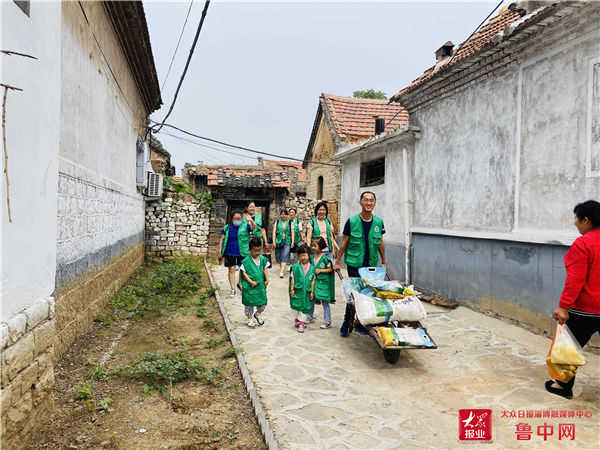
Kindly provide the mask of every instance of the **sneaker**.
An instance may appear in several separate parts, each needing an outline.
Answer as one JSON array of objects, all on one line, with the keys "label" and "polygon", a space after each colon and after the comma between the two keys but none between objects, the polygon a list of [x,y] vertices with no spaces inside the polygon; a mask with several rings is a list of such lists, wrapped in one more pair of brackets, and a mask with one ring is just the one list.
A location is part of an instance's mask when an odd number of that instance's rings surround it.
[{"label": "sneaker", "polygon": [[339,332],[342,337],[348,337],[349,335],[349,326],[348,322],[344,321],[342,324]]},{"label": "sneaker", "polygon": [[305,324],[301,322],[300,322],[298,326],[298,332],[300,333],[304,333],[305,329]]},{"label": "sneaker", "polygon": [[255,320],[254,322],[254,318],[250,318],[247,323],[247,326],[251,328],[254,328],[256,325]]},{"label": "sneaker", "polygon": [[300,322],[297,318],[295,319],[294,320],[294,326],[297,327],[299,326]]},{"label": "sneaker", "polygon": [[314,317],[308,318],[308,316],[305,323],[308,324],[315,323],[315,319]]},{"label": "sneaker", "polygon": [[261,314],[259,312],[255,312],[254,317],[259,326],[262,326],[264,324],[264,320],[262,318]]},{"label": "sneaker", "polygon": [[283,273],[280,272],[279,277],[279,278],[283,278],[284,277]]},{"label": "sneaker", "polygon": [[235,297],[236,291],[235,289],[231,289],[230,293],[230,297]]},{"label": "sneaker", "polygon": [[363,325],[359,323],[358,322],[354,329],[361,334],[365,335],[369,334],[369,333],[366,327]]},{"label": "sneaker", "polygon": [[323,324],[321,324],[320,328],[323,329],[327,329],[332,328],[331,322],[323,322]]}]

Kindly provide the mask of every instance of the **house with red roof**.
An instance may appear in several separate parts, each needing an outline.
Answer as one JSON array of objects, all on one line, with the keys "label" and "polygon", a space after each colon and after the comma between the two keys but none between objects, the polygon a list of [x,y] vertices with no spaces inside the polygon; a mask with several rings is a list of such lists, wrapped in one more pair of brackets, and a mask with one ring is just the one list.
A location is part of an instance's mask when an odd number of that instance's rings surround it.
[{"label": "house with red roof", "polygon": [[[529,1],[514,3],[500,10],[459,46],[448,41],[435,52],[435,64],[389,100],[409,112],[408,125],[338,151],[333,159],[342,163],[342,220],[358,212],[358,194],[368,186],[363,177],[365,170],[382,183],[368,189],[377,193],[376,214],[384,218],[387,262],[393,277],[459,300],[467,305],[525,323],[539,330],[552,331],[552,313],[557,304],[566,274],[561,260],[578,233],[572,224],[574,204],[600,196],[600,3],[580,1]],[[370,170],[367,162],[380,158],[384,164]]]},{"label": "house with red roof", "polygon": [[[306,185],[306,194],[309,199],[328,199],[330,212],[337,216],[337,206],[341,200],[341,167],[330,160],[339,150],[360,141],[375,137],[375,120],[379,118],[385,131],[389,131],[408,122],[408,113],[400,105],[383,100],[346,97],[323,93],[320,97],[312,130],[302,166],[306,169],[307,176]],[[338,220],[332,221],[337,224]]]},{"label": "house with red roof", "polygon": [[[302,167],[302,163],[258,158],[258,165],[242,165],[232,164],[222,165],[186,164],[182,170],[183,180],[191,184],[194,192],[210,192],[215,203],[211,210],[209,233],[209,252],[211,256],[218,249],[220,238],[220,232],[236,210],[244,211],[249,201],[253,201],[257,208],[257,212],[266,218],[263,222],[268,236],[271,236],[271,226],[279,218],[280,210],[292,204],[298,209],[298,200],[304,197],[306,190],[306,171]],[[299,210],[299,217],[304,218]]]}]

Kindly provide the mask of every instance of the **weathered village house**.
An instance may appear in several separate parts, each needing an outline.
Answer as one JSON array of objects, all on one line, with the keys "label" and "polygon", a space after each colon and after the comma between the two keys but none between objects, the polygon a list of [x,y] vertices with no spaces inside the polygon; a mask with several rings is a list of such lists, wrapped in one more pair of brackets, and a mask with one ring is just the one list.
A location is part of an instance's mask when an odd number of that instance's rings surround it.
[{"label": "weathered village house", "polygon": [[165,149],[160,141],[150,134],[148,134],[148,147],[150,151],[150,161],[153,171],[161,174],[164,176],[174,176],[176,172],[175,167],[171,165],[171,154]]},{"label": "weathered village house", "polygon": [[390,104],[385,100],[369,99],[346,97],[323,93],[320,97],[313,127],[302,166],[307,172],[307,186],[306,197],[312,199],[327,199],[329,203],[329,208],[336,217],[333,221],[336,231],[339,230],[338,206],[341,200],[341,167],[329,165],[308,163],[305,161],[314,161],[335,164],[331,159],[340,149],[357,142],[375,136],[375,119],[380,118],[381,131],[390,131],[403,124],[407,123],[408,115],[404,109],[395,103]]},{"label": "weathered village house", "polygon": [[[2,180],[2,316],[1,330],[2,364],[2,447],[18,448],[20,440],[40,418],[47,417],[53,402],[54,365],[143,260],[144,197],[136,179],[136,164],[143,169],[143,138],[148,115],[162,104],[142,2],[10,2],[0,3],[3,49],[32,55],[38,59],[2,54],[2,83],[17,87],[23,91],[9,91],[6,106],[6,134],[9,186]],[[10,221],[7,206],[8,186],[10,190]]]},{"label": "weathered village house", "polygon": [[341,150],[335,158],[343,163],[342,200],[342,220],[358,212],[359,183],[371,163],[379,160],[385,169],[379,185],[369,188],[378,194],[377,214],[385,218],[387,260],[395,277],[458,299],[462,299],[476,307],[548,331],[552,330],[552,312],[557,304],[565,278],[563,256],[577,234],[572,224],[574,204],[600,196],[600,2],[520,2],[503,9],[459,48],[448,43],[437,51],[437,64],[391,99],[408,109],[411,125],[381,136],[365,145],[357,145]]},{"label": "weathered village house", "polygon": [[182,172],[184,181],[189,182],[196,193],[209,191],[214,201],[210,215],[209,254],[214,255],[218,248],[221,228],[228,222],[234,210],[243,211],[249,201],[255,201],[258,213],[262,214],[265,219],[267,238],[271,237],[272,225],[279,217],[281,209],[293,205],[300,209],[298,217],[309,218],[304,211],[310,209],[311,201],[308,208],[303,207],[306,202],[303,201],[306,190],[306,173],[299,163],[281,161],[265,160],[259,157],[259,163],[255,165],[205,165],[201,163],[197,165],[186,164]]}]

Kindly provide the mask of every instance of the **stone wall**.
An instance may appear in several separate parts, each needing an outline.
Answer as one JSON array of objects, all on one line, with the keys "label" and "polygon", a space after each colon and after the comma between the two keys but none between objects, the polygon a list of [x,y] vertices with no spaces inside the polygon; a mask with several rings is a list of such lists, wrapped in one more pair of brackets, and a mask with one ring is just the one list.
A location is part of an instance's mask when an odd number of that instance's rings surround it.
[{"label": "stone wall", "polygon": [[[305,227],[307,221],[315,217],[314,212],[315,207],[320,200],[307,198],[297,197],[295,198],[290,198],[285,201],[285,207],[288,209],[294,207],[297,211],[297,217],[303,221],[303,226]],[[328,216],[332,222],[334,229],[334,234],[338,236],[341,232],[339,225],[338,204],[334,201],[327,201],[329,214]]]},{"label": "stone wall", "polygon": [[20,437],[31,430],[36,422],[44,416],[53,403],[52,388],[54,384],[53,354],[54,350],[53,346],[55,334],[54,305],[54,298],[50,297],[42,299],[0,324],[2,357],[1,366],[1,414],[2,448],[16,448],[20,446]]},{"label": "stone wall", "polygon": [[204,210],[204,205],[196,200],[176,200],[168,198],[163,201],[158,201],[148,204],[146,208],[146,257],[169,261],[180,255],[208,256],[210,213]]}]

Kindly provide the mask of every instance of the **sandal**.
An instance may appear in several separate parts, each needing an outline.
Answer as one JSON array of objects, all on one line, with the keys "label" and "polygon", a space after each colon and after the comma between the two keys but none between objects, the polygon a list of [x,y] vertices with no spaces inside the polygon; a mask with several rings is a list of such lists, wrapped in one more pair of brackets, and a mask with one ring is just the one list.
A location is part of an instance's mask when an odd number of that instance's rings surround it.
[{"label": "sandal", "polygon": [[551,385],[556,384],[558,385],[555,380],[549,380],[545,382],[545,387],[547,391],[554,394],[562,397],[568,399],[572,399],[573,397],[573,393],[571,389],[567,389],[560,387],[555,387]]}]

